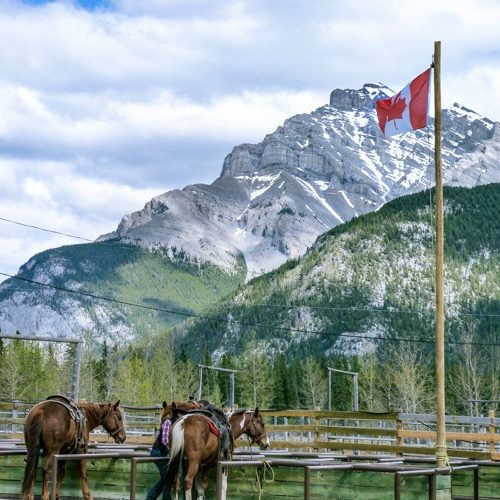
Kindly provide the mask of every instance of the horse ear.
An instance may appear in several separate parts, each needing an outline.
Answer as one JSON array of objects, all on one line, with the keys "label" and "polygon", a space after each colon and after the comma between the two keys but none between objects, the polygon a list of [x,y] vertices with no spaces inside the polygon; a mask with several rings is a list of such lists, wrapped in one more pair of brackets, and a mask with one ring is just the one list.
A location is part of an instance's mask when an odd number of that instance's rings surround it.
[{"label": "horse ear", "polygon": [[172,408],[176,408],[177,406],[175,402],[176,401],[172,401],[171,406]]},{"label": "horse ear", "polygon": [[259,416],[259,409],[257,406],[254,411],[254,416],[257,417]]},{"label": "horse ear", "polygon": [[120,400],[119,400],[113,405],[113,409],[116,410],[118,407],[120,403]]},{"label": "horse ear", "polygon": [[162,406],[164,409],[167,405],[166,401],[163,401]]}]

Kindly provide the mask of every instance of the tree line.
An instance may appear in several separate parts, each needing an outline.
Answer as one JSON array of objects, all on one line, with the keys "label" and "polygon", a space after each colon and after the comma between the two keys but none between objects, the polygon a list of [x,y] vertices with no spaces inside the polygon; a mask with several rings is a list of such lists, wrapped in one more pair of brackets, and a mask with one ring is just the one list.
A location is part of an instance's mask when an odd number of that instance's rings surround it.
[{"label": "tree line", "polygon": [[[434,412],[434,360],[428,350],[415,343],[390,344],[382,353],[374,350],[356,356],[334,355],[325,356],[297,355],[291,358],[281,354],[270,356],[254,338],[239,355],[223,355],[214,363],[208,351],[202,353],[201,364],[235,369],[235,402],[241,407],[254,407],[280,409],[327,409],[330,397],[332,410],[352,411],[354,395],[352,377],[338,373],[333,373],[331,388],[328,387],[328,367],[359,373],[359,409],[366,411],[389,411],[398,410],[409,413]],[[198,395],[198,364],[183,351],[175,353],[172,337],[155,337],[144,345],[120,349],[104,341],[96,348],[94,343],[85,343],[81,364],[79,398],[94,402],[120,399],[123,404],[133,406],[160,404],[164,400],[183,400]],[[32,341],[0,339],[0,399],[36,402],[52,394],[69,394],[76,348],[74,344],[44,343]],[[477,344],[477,334],[471,329],[464,334],[453,355],[447,358],[447,409],[449,414],[484,414],[487,408],[471,400],[498,399],[500,384],[500,349],[496,347],[486,349]],[[223,407],[229,400],[229,380],[225,372],[204,370],[202,396]]]}]

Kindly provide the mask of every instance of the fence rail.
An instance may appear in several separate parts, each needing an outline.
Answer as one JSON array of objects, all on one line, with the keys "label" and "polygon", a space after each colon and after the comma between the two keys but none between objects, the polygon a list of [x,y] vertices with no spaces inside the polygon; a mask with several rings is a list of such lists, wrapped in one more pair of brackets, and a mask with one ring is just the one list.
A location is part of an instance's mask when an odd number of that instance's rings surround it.
[{"label": "fence rail", "polygon": [[[393,412],[377,413],[361,412],[314,411],[302,410],[260,410],[266,420],[266,427],[274,448],[300,450],[351,450],[360,452],[433,455],[434,451],[436,436],[436,416],[428,414],[409,414]],[[500,418],[496,417],[494,411],[490,411],[487,417],[446,416],[446,437],[449,456],[465,458],[500,460]],[[148,407],[124,407],[128,443],[151,444],[159,426],[160,406]],[[0,402],[0,438],[22,438],[22,428],[26,414],[35,403]],[[102,431],[92,434],[92,440],[99,442],[106,441],[109,437]],[[237,444],[244,445],[246,441],[242,440]]]}]

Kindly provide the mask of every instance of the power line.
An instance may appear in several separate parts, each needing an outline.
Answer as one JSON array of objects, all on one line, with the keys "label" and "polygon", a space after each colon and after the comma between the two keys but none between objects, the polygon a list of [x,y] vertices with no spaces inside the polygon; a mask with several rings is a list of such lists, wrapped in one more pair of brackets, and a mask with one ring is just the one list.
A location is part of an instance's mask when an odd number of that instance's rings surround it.
[{"label": "power line", "polygon": [[[407,314],[410,315],[421,315],[430,314],[430,311],[407,310],[367,308],[351,307],[343,307],[327,305],[323,306],[319,305],[301,304],[267,304],[253,303],[247,308],[266,308],[289,309],[295,309],[300,308],[320,310],[352,312],[397,315]],[[500,314],[496,313],[476,313],[466,312],[454,314],[454,317],[480,317],[500,318]],[[17,279],[23,279],[31,283],[32,281],[26,279],[0,272],[0,274]],[[24,288],[16,287],[15,290],[23,290],[37,292],[29,287]],[[216,305],[220,303],[213,301],[206,304],[212,305]],[[63,289],[63,291],[68,291],[72,293],[80,293],[67,289]],[[54,285],[44,284],[44,286],[52,286],[58,288]],[[136,304],[137,307],[143,307],[143,306]],[[157,310],[163,311],[161,308]],[[32,283],[41,284],[37,282]]]},{"label": "power line", "polygon": [[[274,308],[299,308],[301,307],[311,309],[329,310],[338,311],[348,311],[361,312],[374,313],[397,314],[422,315],[427,313],[427,311],[409,310],[383,309],[372,308],[372,309],[352,307],[323,306],[319,305],[297,304],[298,305],[288,304],[251,304],[251,307]],[[500,317],[500,314],[494,313],[469,313],[458,313],[456,316]]]},{"label": "power line", "polygon": [[[55,285],[40,282],[0,272],[0,274],[11,278],[41,286],[98,300],[103,300],[114,303],[124,305],[150,310],[203,320],[230,323],[235,323],[241,326],[266,328],[276,331],[285,331],[289,332],[311,334],[335,336],[343,338],[368,339],[374,341],[380,341],[407,342],[433,344],[435,341],[420,339],[406,339],[395,337],[387,338],[355,335],[342,333],[330,333],[322,331],[281,327],[273,325],[258,323],[248,323],[232,319],[209,316],[167,309],[124,301],[94,294],[65,288]],[[447,341],[451,345],[471,345],[496,347],[500,345],[495,343],[464,342],[456,341]]]},{"label": "power line", "polygon": [[[321,306],[312,305],[272,304],[252,304],[252,307],[273,308],[293,308],[306,307],[310,309],[322,309],[326,310],[366,312],[371,313],[376,312],[386,314],[401,314],[418,315],[425,314],[425,311],[400,310],[382,309],[371,309],[351,307]],[[92,243],[130,250],[137,250],[138,246],[130,244],[120,244],[94,240],[79,236],[53,230],[34,225],[24,223],[1,217],[0,221],[7,222],[22,226],[69,237]],[[462,312],[455,316],[474,317],[500,317],[500,314],[492,313],[481,313]],[[260,275],[255,271],[246,271],[249,274]],[[15,277],[6,274],[4,276]],[[429,189],[430,194],[433,190]],[[108,300],[104,298],[102,300]],[[217,304],[215,302],[211,304]],[[70,290],[65,290],[71,292]]]},{"label": "power line", "polygon": [[52,233],[69,237],[89,242],[93,242],[93,240],[83,237],[62,232],[54,230],[43,228],[39,226],[24,223],[16,221],[2,217],[0,217],[1,221],[7,222],[25,227],[31,228],[46,232]]},{"label": "power line", "polygon": [[45,232],[51,233],[68,237],[91,243],[110,246],[117,247],[129,250],[137,250],[137,247],[133,245],[126,245],[122,243],[121,244],[111,243],[104,241],[98,241],[84,237],[80,236],[49,229],[34,225],[28,224],[13,220],[2,217],[0,217],[0,221],[2,221],[29,228],[36,229]]}]

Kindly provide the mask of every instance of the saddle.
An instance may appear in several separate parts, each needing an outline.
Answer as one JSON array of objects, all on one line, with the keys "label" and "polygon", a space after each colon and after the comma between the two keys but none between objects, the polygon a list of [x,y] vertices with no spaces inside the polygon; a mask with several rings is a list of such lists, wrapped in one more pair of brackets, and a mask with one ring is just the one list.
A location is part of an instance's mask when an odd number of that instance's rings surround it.
[{"label": "saddle", "polygon": [[[208,404],[202,408],[190,410],[187,414],[200,414],[208,418],[212,425],[210,430],[220,439],[220,451],[221,457],[225,460],[229,459],[232,452],[233,442],[233,438],[229,423],[224,412],[212,404]],[[217,432],[214,432],[213,426]]]},{"label": "saddle", "polygon": [[193,410],[202,408],[205,405],[200,401],[196,401],[190,400],[186,402],[176,402],[178,403],[173,402],[171,410],[172,414],[172,422],[175,422],[179,417],[184,415]]},{"label": "saddle", "polygon": [[75,401],[64,395],[57,395],[52,395],[46,398],[46,401],[53,402],[62,405],[68,412],[71,419],[75,421],[76,427],[76,432],[74,442],[67,453],[87,452],[86,431],[87,423],[85,417]]}]

